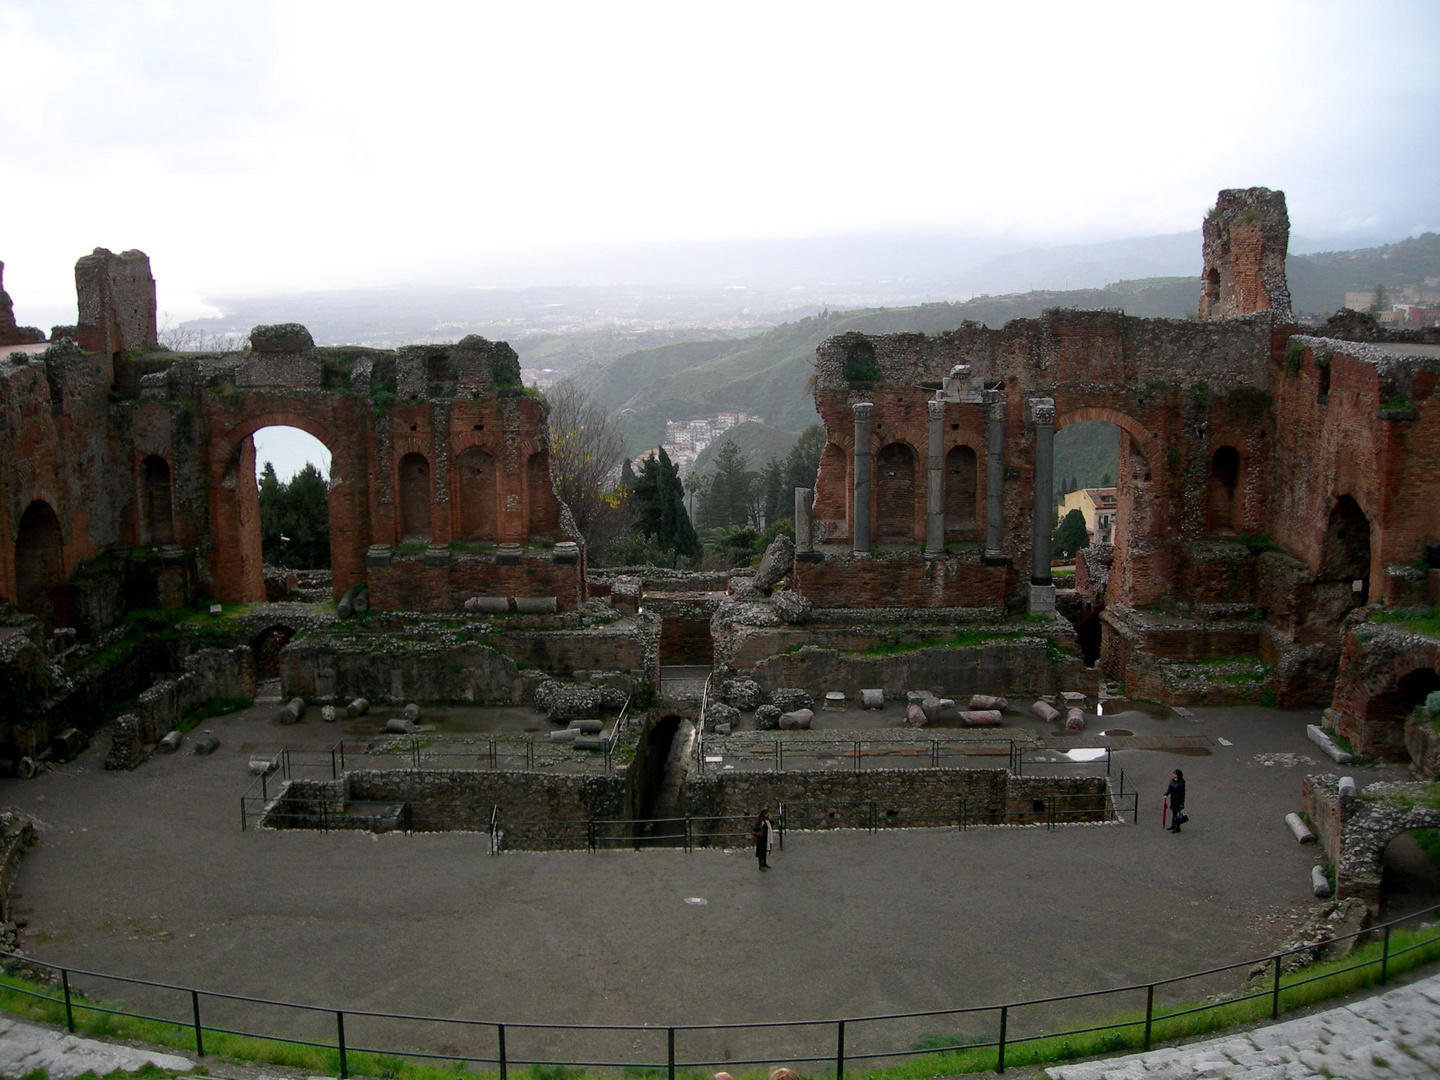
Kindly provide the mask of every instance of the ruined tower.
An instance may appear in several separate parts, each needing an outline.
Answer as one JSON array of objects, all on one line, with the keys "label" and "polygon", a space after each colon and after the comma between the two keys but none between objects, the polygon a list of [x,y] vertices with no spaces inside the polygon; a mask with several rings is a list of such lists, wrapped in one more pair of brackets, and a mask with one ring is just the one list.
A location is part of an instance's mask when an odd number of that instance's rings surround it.
[{"label": "ruined tower", "polygon": [[137,250],[127,250],[118,255],[104,248],[95,248],[92,254],[78,259],[75,268],[79,322],[73,334],[82,348],[112,356],[131,350],[150,347],[157,343],[156,287],[147,254]]},{"label": "ruined tower", "polygon": [[1285,273],[1289,226],[1284,192],[1258,187],[1222,190],[1203,224],[1203,275],[1199,314],[1201,318],[1219,318],[1245,315],[1268,309],[1289,315],[1290,299]]}]

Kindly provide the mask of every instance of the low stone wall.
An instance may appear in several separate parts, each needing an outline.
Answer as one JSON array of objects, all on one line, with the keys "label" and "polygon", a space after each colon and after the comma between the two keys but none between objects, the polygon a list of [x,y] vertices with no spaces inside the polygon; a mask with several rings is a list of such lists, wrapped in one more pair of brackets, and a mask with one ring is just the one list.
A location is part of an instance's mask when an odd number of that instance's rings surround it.
[{"label": "low stone wall", "polygon": [[802,687],[814,695],[838,689],[853,697],[861,688],[883,688],[888,698],[900,700],[911,690],[926,690],[959,700],[978,693],[1006,696],[1046,695],[1071,690],[1094,693],[1096,672],[1086,668],[1077,653],[1059,651],[1050,639],[1042,636],[1028,636],[1015,640],[997,639],[983,644],[956,648],[939,646],[889,655],[874,655],[808,646],[761,660],[746,671],[768,693],[780,687]]},{"label": "low stone wall", "polygon": [[370,605],[375,611],[460,611],[466,599],[474,596],[555,597],[561,609],[575,609],[585,597],[583,573],[578,559],[526,549],[517,565],[500,564],[495,554],[459,554],[443,549],[420,554],[372,553],[367,561]]},{"label": "low stone wall", "polygon": [[[736,821],[753,818],[761,807],[788,806],[790,828],[945,827],[962,824],[1030,824],[1110,821],[1114,813],[1105,777],[1016,777],[1004,770],[908,769],[849,772],[744,773],[686,779],[681,799],[692,819],[693,842],[733,844],[745,832]],[[296,779],[288,782],[263,819],[265,827],[435,831],[484,831],[496,806],[500,828],[518,844],[577,849],[587,846],[586,821],[617,822],[626,819],[630,800],[624,775],[591,776],[526,772],[397,769],[354,771],[335,781]]]},{"label": "low stone wall", "polygon": [[[416,831],[488,831],[492,809],[499,806],[501,827],[585,821],[590,818],[621,821],[626,815],[626,778],[621,775],[600,776],[494,771],[396,769],[352,771],[336,781],[290,780],[261,823],[270,828],[384,829],[405,827]],[[378,818],[373,809],[355,804],[407,806],[404,813],[388,819]],[[574,846],[585,847],[585,836],[582,829]]]},{"label": "low stone wall", "polygon": [[657,685],[659,620],[647,615],[573,629],[544,629],[513,625],[521,616],[489,625],[391,629],[382,633],[348,629],[312,634],[289,643],[280,654],[282,694],[323,703],[363,698],[378,702],[502,704],[524,701],[532,685],[521,672],[568,675],[576,671],[620,671]]},{"label": "low stone wall", "polygon": [[1010,565],[987,565],[980,560],[980,545],[972,545],[964,553],[949,557],[927,559],[918,551],[888,552],[880,550],[867,557],[857,557],[844,549],[827,550],[820,561],[796,561],[794,568],[795,588],[819,607],[863,606],[886,607],[901,605],[911,607],[974,607],[1003,604],[1017,592],[1017,575]]},{"label": "low stone wall", "polygon": [[1114,816],[1106,777],[1017,777],[1002,769],[947,769],[878,769],[861,772],[803,771],[776,773],[733,773],[689,779],[685,787],[686,800],[697,837],[734,832],[734,826],[718,819],[756,816],[763,806],[774,813],[785,803],[788,829],[818,829],[878,827],[943,827],[960,825],[962,818],[969,824],[1039,824],[1051,821],[1110,821]]},{"label": "low stone wall", "polygon": [[1341,837],[1343,822],[1338,791],[1338,775],[1332,774],[1306,775],[1302,781],[1301,803],[1320,850],[1333,867],[1340,864]]},{"label": "low stone wall", "polygon": [[202,649],[183,659],[184,673],[174,678],[162,679],[140,694],[133,709],[115,720],[111,747],[105,763],[107,769],[133,769],[142,759],[144,746],[155,742],[179,725],[182,720],[208,702],[218,698],[254,699],[256,679],[253,653],[247,645],[230,649]]},{"label": "low stone wall", "polygon": [[11,811],[0,813],[0,923],[12,922],[10,899],[21,859],[35,840],[36,836],[32,821],[25,815]]}]

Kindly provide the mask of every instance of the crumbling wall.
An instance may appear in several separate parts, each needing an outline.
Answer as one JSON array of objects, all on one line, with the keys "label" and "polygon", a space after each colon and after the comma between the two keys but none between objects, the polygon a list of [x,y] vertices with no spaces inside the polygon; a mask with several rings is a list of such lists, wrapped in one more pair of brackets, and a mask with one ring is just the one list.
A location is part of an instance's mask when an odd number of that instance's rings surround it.
[{"label": "crumbling wall", "polygon": [[[91,254],[78,260],[75,267],[78,319],[72,335],[83,349],[101,353],[108,359],[128,351],[148,348],[157,344],[156,293],[148,256],[139,250],[128,250],[117,255],[104,248],[96,248]],[[56,328],[61,332],[71,328]]]},{"label": "crumbling wall", "polygon": [[1204,222],[1202,288],[1199,310],[1202,319],[1242,316],[1270,308],[1287,318],[1290,311],[1290,298],[1285,273],[1289,225],[1284,193],[1258,187],[1222,190]]},{"label": "crumbling wall", "polygon": [[4,262],[0,262],[0,346],[9,346],[40,343],[46,339],[44,333],[37,328],[16,326],[12,299],[3,287]]}]

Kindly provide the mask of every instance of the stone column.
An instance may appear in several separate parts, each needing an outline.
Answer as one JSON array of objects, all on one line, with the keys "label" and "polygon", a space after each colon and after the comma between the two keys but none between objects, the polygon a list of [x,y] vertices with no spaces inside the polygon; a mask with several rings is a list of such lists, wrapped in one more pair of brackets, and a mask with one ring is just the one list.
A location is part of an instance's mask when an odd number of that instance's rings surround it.
[{"label": "stone column", "polygon": [[813,551],[813,489],[796,487],[794,491],[795,501],[795,526],[796,540],[795,545],[797,554],[806,553]]},{"label": "stone column", "polygon": [[873,404],[869,402],[853,404],[854,422],[852,542],[854,552],[858,554],[869,554],[871,550],[871,415]]},{"label": "stone column", "polygon": [[943,558],[945,551],[944,453],[943,448],[945,404],[944,400],[932,400],[927,403],[928,433],[927,478],[927,524],[925,558]]},{"label": "stone column", "polygon": [[1002,394],[995,390],[986,390],[983,395],[987,418],[987,455],[986,470],[987,482],[985,559],[995,562],[1005,561],[1003,525],[1005,402]]},{"label": "stone column", "polygon": [[1035,398],[1030,400],[1030,409],[1035,431],[1033,555],[1029,608],[1031,614],[1052,615],[1055,610],[1055,590],[1052,583],[1050,566],[1053,525],[1053,444],[1055,408],[1052,398]]}]

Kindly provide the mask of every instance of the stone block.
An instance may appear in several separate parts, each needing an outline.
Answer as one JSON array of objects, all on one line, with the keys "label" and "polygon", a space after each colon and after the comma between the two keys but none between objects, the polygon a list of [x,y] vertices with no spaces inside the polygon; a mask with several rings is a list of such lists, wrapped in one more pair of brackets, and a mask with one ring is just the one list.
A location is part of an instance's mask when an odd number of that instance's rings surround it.
[{"label": "stone block", "polygon": [[968,727],[983,726],[999,726],[1002,722],[1002,714],[997,710],[964,710],[959,713],[959,720]]},{"label": "stone block", "polygon": [[813,700],[810,694],[802,688],[782,687],[773,691],[770,696],[771,703],[783,712],[796,710],[813,708]]},{"label": "stone block", "polygon": [[1060,712],[1052,705],[1042,700],[1038,700],[1031,705],[1031,712],[1041,720],[1047,722],[1055,722],[1061,718]]},{"label": "stone block", "polygon": [[971,697],[969,704],[969,710],[1003,710],[1009,705],[1006,698],[997,696],[977,694]]},{"label": "stone block", "polygon": [[861,689],[857,696],[857,701],[862,709],[883,709],[885,704],[885,694],[883,689]]},{"label": "stone block", "polygon": [[555,614],[558,610],[558,601],[556,597],[524,597],[516,596],[515,601],[515,608],[518,614]]},{"label": "stone block", "polygon": [[777,728],[782,711],[777,705],[763,704],[756,708],[754,715],[756,729],[761,731],[768,730],[773,730]]}]

